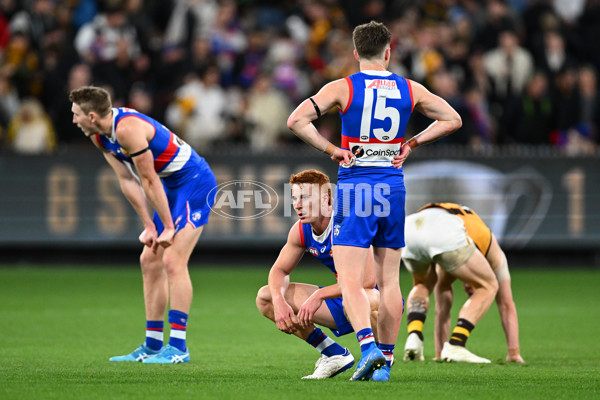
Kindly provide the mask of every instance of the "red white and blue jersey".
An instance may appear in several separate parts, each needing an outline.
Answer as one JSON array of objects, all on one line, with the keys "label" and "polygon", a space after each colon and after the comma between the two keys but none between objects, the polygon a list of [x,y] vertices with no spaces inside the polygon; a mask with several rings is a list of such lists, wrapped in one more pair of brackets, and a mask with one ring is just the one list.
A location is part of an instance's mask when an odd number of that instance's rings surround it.
[{"label": "red white and blue jersey", "polygon": [[127,108],[113,108],[113,130],[111,136],[96,135],[97,140],[103,148],[120,160],[134,165],[132,159],[127,151],[117,141],[115,133],[119,123],[126,118],[136,118],[146,121],[153,127],[155,132],[153,138],[149,141],[148,145],[154,159],[154,168],[158,175],[167,186],[176,186],[187,180],[189,176],[210,169],[205,160],[201,157],[185,142],[163,125],[157,121],[133,109]]},{"label": "red white and blue jersey", "polygon": [[306,249],[306,251],[315,257],[324,265],[328,268],[337,276],[337,275],[332,254],[332,244],[331,240],[332,224],[333,219],[331,219],[327,229],[321,235],[317,236],[314,233],[310,224],[305,224],[299,223],[300,235],[302,244]]},{"label": "red white and blue jersey", "polygon": [[391,163],[394,156],[400,154],[400,149],[403,142],[407,124],[413,109],[412,89],[408,80],[388,71],[363,71],[345,78],[349,86],[350,96],[348,104],[345,110],[339,110],[342,123],[342,148],[352,151],[356,158],[356,164],[350,168],[340,168],[338,174],[339,179],[359,175],[363,176],[367,174],[373,178],[379,179],[394,176],[402,176],[402,171],[393,167]]}]

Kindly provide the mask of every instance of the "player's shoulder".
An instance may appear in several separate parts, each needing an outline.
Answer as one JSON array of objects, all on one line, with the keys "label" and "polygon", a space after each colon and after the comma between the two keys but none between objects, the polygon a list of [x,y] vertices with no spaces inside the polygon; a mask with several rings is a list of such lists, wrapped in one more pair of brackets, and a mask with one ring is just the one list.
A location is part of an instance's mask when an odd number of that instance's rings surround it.
[{"label": "player's shoulder", "polygon": [[290,229],[288,236],[288,244],[292,245],[296,245],[304,248],[304,242],[303,225],[300,220],[299,220],[294,223]]}]

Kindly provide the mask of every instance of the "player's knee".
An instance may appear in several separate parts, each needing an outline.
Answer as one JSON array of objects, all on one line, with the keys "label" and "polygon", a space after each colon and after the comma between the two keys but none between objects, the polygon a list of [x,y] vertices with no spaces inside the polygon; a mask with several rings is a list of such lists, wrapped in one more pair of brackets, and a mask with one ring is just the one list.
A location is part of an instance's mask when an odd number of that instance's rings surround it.
[{"label": "player's knee", "polygon": [[178,274],[187,269],[187,260],[182,259],[176,252],[170,251],[165,251],[162,258],[162,263],[163,263],[167,273],[170,276],[174,276]]},{"label": "player's knee", "polygon": [[266,315],[272,304],[271,300],[270,291],[268,286],[264,286],[259,289],[256,299],[256,303],[258,310],[262,313],[260,314]]},{"label": "player's knee", "polygon": [[140,257],[140,264],[143,272],[151,272],[157,270],[162,270],[162,261],[159,256],[150,251],[143,251]]}]

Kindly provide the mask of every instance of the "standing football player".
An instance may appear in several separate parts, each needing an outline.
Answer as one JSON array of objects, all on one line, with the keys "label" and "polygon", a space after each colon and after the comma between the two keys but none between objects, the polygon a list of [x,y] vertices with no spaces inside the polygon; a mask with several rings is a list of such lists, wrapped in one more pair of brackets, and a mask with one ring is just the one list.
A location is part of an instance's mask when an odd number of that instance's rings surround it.
[{"label": "standing football player", "polygon": [[[121,362],[125,361],[151,363],[181,363],[190,361],[190,356],[186,343],[186,334],[189,311],[192,299],[192,285],[188,269],[188,260],[207,222],[214,197],[208,195],[217,184],[209,165],[192,148],[159,122],[135,110],[127,108],[113,108],[109,92],[99,87],[87,86],[73,90],[68,97],[72,103],[73,121],[102,153],[118,177],[121,189],[143,222],[144,229],[138,238],[144,246],[140,259],[142,273],[146,319],[146,341],[128,355],[111,357],[110,361]],[[171,325],[169,343],[163,347],[163,320],[169,304],[168,320]],[[153,218],[150,206],[155,210]]]},{"label": "standing football player", "polygon": [[[339,163],[337,209],[334,218],[333,253],[346,309],[355,329],[361,348],[362,357],[351,380],[389,380],[391,361],[397,338],[403,311],[399,277],[401,250],[404,246],[405,190],[401,166],[411,151],[418,146],[431,142],[460,128],[462,123],[459,114],[441,98],[434,95],[421,85],[388,71],[391,55],[391,34],[385,25],[372,21],[353,30],[354,55],[359,64],[360,72],[327,84],[317,94],[301,103],[288,119],[288,127],[300,138],[315,148],[328,154],[332,160]],[[370,320],[370,305],[363,285],[365,269],[373,245],[376,278],[381,297],[377,328],[380,344],[376,345]],[[341,148],[337,148],[318,132],[312,122],[334,107],[338,109],[342,122]],[[435,121],[430,126],[404,143],[405,130],[413,109]]]}]

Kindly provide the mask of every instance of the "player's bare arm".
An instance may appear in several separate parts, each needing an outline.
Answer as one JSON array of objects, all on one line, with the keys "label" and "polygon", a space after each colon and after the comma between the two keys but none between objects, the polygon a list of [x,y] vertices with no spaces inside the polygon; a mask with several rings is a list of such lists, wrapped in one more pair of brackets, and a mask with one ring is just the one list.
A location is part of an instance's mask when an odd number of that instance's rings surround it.
[{"label": "player's bare arm", "polygon": [[[300,308],[297,316],[299,322],[302,327],[306,327],[313,323],[313,316],[322,304],[324,300],[329,299],[342,297],[341,289],[338,283],[336,283],[316,290],[304,303]],[[375,288],[376,284],[373,261],[373,250],[371,248],[364,275],[364,288],[367,290],[371,290]]]},{"label": "player's bare arm", "polygon": [[498,291],[496,295],[496,301],[507,343],[507,353],[506,361],[523,363],[524,361],[520,354],[518,316],[512,293],[511,283],[506,257],[498,243],[496,238],[492,233],[492,241],[486,258],[494,271],[498,280]]},{"label": "player's bare arm", "polygon": [[448,338],[451,326],[451,309],[453,302],[453,290],[452,283],[456,279],[446,272],[438,265],[436,265],[436,271],[438,276],[438,280],[434,287],[435,310],[434,325],[434,338],[436,355],[436,359],[441,359],[441,353],[443,346],[443,344]]},{"label": "player's bare arm", "polygon": [[268,278],[268,284],[273,304],[275,322],[279,330],[286,333],[291,334],[295,331],[298,323],[296,316],[292,308],[285,299],[285,294],[288,288],[290,274],[295,268],[305,252],[305,248],[302,245],[298,224],[301,222],[297,221],[290,230],[287,241],[271,269]]},{"label": "player's bare arm", "polygon": [[350,164],[352,156],[350,151],[336,147],[320,134],[312,122],[329,111],[334,107],[341,109],[345,108],[349,99],[349,86],[345,79],[342,79],[331,82],[326,85],[315,95],[301,103],[292,113],[287,121],[287,125],[290,130],[301,139],[316,149],[329,155],[334,162]]},{"label": "player's bare arm", "polygon": [[[167,247],[171,245],[175,234],[175,230],[166,195],[159,177],[154,170],[154,160],[151,152],[145,151],[132,158],[141,181],[142,186],[147,199],[154,208],[163,223],[164,229],[160,236],[157,239],[158,244],[162,246]],[[135,118],[125,118],[119,124],[116,131],[116,137],[120,144],[131,154],[139,153],[148,147],[148,142],[151,138],[153,133],[153,129],[150,124],[142,120]]]},{"label": "player's bare arm", "polygon": [[139,237],[140,242],[146,245],[156,251],[156,244],[157,232],[151,217],[151,211],[148,206],[147,200],[139,179],[135,174],[129,165],[127,165],[103,149],[97,141],[95,136],[92,136],[91,139],[95,146],[101,150],[106,160],[114,171],[118,179],[121,190],[142,220],[144,230]]},{"label": "player's bare arm", "polygon": [[412,149],[424,144],[430,143],[455,131],[462,126],[462,121],[458,113],[442,98],[433,94],[422,85],[413,81],[409,81],[412,89],[414,105],[414,109],[429,118],[435,120],[427,128],[403,144],[400,154],[394,157],[392,163],[394,167],[400,168],[410,153]]}]

